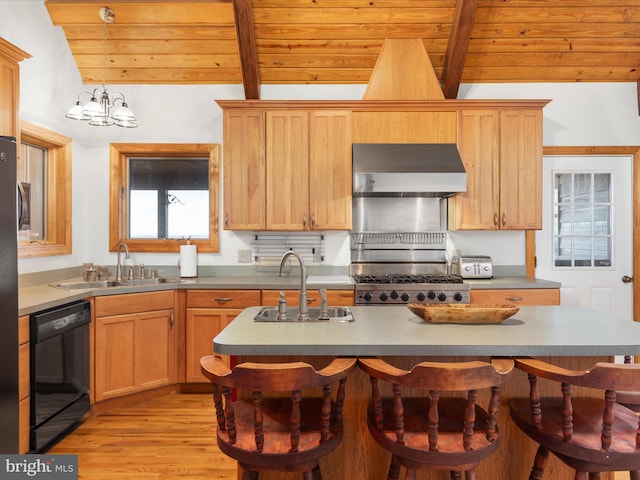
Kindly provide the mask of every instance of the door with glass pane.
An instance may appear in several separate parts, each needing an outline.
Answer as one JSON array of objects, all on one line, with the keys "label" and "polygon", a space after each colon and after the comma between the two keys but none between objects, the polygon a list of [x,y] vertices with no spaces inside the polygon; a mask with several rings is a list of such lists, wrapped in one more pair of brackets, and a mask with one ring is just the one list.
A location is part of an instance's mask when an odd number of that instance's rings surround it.
[{"label": "door with glass pane", "polygon": [[625,283],[624,276],[632,277],[632,156],[583,156],[545,156],[543,163],[543,230],[536,232],[537,258],[536,277],[561,282],[561,304],[571,306],[583,306],[629,318],[633,317],[633,283]]}]

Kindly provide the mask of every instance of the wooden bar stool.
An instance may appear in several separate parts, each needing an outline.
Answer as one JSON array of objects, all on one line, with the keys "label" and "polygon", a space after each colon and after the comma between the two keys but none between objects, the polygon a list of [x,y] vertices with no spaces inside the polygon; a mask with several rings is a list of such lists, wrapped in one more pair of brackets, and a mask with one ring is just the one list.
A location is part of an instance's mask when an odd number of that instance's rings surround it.
[{"label": "wooden bar stool", "polygon": [[[342,438],[342,412],[345,394],[345,384],[347,376],[355,367],[357,360],[353,358],[336,358],[326,367],[317,371],[310,365],[302,362],[284,363],[241,363],[230,370],[219,355],[201,357],[201,371],[212,383],[214,390],[213,396],[217,421],[217,444],[222,452],[235,460],[244,469],[243,480],[257,480],[260,471],[267,470],[302,472],[305,480],[321,480],[319,459],[336,449]],[[231,394],[232,389],[251,391],[251,399],[232,401]],[[289,392],[290,396],[274,396],[272,392]],[[334,401],[331,397],[334,384],[338,385]]]},{"label": "wooden bar stool", "polygon": [[[490,363],[478,361],[456,363],[424,362],[417,364],[409,371],[397,368],[380,359],[374,358],[361,358],[358,365],[371,377],[372,399],[368,411],[368,428],[375,441],[392,454],[387,480],[399,479],[401,465],[407,469],[405,479],[415,479],[417,470],[424,469],[450,471],[451,479],[460,479],[463,471],[467,480],[475,480],[477,476],[474,470],[481,461],[493,453],[498,447],[498,432],[496,426],[502,384],[513,369],[514,363],[511,359],[494,359]],[[478,405],[478,396],[480,390],[490,391],[487,411]],[[383,398],[378,380],[391,383],[393,396],[389,398]],[[403,389],[414,387],[409,396],[403,396]],[[468,397],[463,397],[452,392],[466,392]]]},{"label": "wooden bar stool", "polygon": [[[600,472],[629,471],[631,480],[640,480],[640,428],[637,414],[617,402],[616,391],[634,391],[640,384],[640,365],[630,365],[607,363],[598,363],[590,369],[582,371],[569,370],[535,359],[516,359],[517,368],[527,372],[530,384],[530,397],[512,399],[510,406],[511,417],[519,428],[539,445],[529,479],[541,480],[550,452],[576,471],[575,480],[601,479]],[[538,388],[538,377],[558,383],[558,397],[541,397]],[[588,398],[572,395],[572,385],[602,390],[602,398]]]}]

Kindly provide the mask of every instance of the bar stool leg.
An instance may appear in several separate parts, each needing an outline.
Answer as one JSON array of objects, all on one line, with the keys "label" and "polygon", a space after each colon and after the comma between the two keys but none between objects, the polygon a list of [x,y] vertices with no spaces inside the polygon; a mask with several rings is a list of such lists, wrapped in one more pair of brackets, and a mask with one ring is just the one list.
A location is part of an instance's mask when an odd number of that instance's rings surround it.
[{"label": "bar stool leg", "polygon": [[387,480],[398,480],[400,475],[400,464],[397,457],[396,456],[392,456],[391,465],[390,464]]},{"label": "bar stool leg", "polygon": [[540,446],[537,451],[532,469],[529,480],[542,480],[543,476],[544,470],[547,464],[549,452],[544,446]]},{"label": "bar stool leg", "polygon": [[465,479],[468,480],[477,480],[477,475],[475,471],[476,470],[469,470],[465,472]]}]

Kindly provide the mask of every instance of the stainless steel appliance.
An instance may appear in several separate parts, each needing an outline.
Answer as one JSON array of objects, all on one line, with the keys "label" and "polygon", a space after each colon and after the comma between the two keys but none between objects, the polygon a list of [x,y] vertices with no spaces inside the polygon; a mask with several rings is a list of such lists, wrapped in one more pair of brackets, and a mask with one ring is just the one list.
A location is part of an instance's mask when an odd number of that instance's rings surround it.
[{"label": "stainless steel appliance", "polygon": [[418,194],[422,196],[447,197],[462,191],[466,191],[466,172],[456,144],[352,144],[353,162],[353,195],[366,194],[370,195],[407,194]]},{"label": "stainless steel appliance", "polygon": [[461,276],[448,274],[446,261],[447,197],[466,188],[466,174],[455,144],[353,144],[353,229],[351,233],[351,274],[355,282],[355,305],[413,303],[469,303],[469,285],[465,284]]},{"label": "stainless steel appliance", "polygon": [[19,452],[19,414],[18,387],[19,383],[18,366],[18,293],[17,248],[16,156],[16,145],[14,137],[0,137],[0,300],[0,449],[0,453],[15,454]]},{"label": "stainless steel appliance", "polygon": [[452,273],[458,274],[465,278],[488,279],[493,277],[493,269],[491,257],[479,255],[460,255],[452,264]]},{"label": "stainless steel appliance", "polygon": [[89,370],[89,330],[91,318],[89,301],[82,300],[33,314],[30,319],[31,339],[30,359],[31,363],[30,377],[31,397],[30,450],[39,453],[45,452],[70,431],[79,425],[85,413],[90,410],[89,387],[90,383]]}]

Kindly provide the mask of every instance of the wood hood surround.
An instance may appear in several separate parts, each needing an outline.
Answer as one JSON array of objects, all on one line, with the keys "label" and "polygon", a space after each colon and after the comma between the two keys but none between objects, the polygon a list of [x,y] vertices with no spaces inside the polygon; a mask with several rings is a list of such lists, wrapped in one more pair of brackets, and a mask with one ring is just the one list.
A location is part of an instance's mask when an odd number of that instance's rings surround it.
[{"label": "wood hood surround", "polygon": [[383,45],[362,100],[444,100],[445,97],[422,39],[386,39]]}]

